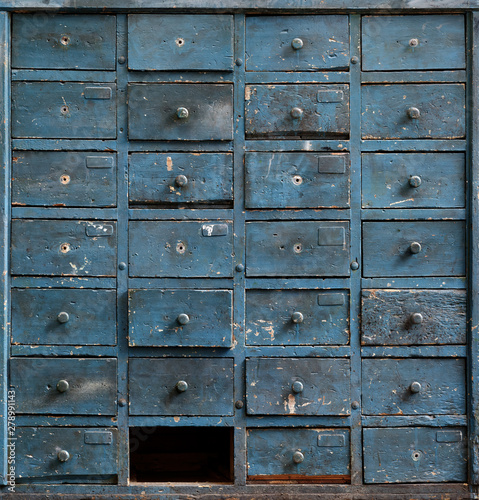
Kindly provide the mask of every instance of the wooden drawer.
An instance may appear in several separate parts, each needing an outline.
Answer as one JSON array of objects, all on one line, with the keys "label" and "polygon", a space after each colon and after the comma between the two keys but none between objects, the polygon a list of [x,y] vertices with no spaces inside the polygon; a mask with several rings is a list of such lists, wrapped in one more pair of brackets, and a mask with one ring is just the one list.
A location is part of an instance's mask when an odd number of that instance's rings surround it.
[{"label": "wooden drawer", "polygon": [[97,415],[116,415],[117,383],[117,359],[94,359],[60,358],[51,359],[39,358],[11,358],[10,363],[11,386],[16,390],[16,413],[70,415],[74,414]]},{"label": "wooden drawer", "polygon": [[187,290],[183,289],[171,290],[137,289],[128,291],[129,301],[129,346],[183,346],[232,347],[232,292],[228,290]]},{"label": "wooden drawer", "polygon": [[349,192],[350,182],[349,176],[350,170],[349,154],[323,153],[274,153],[253,152],[245,154],[245,203],[247,208],[349,208],[350,198]]},{"label": "wooden drawer", "polygon": [[246,18],[246,71],[310,71],[330,69],[344,69],[349,67],[349,30],[348,15],[326,15],[290,16],[252,16]]},{"label": "wooden drawer", "polygon": [[465,226],[464,221],[419,221],[411,222],[397,221],[393,222],[363,222],[363,272],[365,277],[405,276],[465,276]]},{"label": "wooden drawer", "polygon": [[393,84],[391,85],[363,85],[362,90],[362,139],[461,139],[465,137],[465,84]]},{"label": "wooden drawer", "polygon": [[415,345],[466,344],[466,290],[392,290],[362,290],[362,315],[361,328],[363,345]]},{"label": "wooden drawer", "polygon": [[197,203],[207,204],[232,202],[233,197],[233,158],[231,153],[219,154],[199,153],[132,153],[129,158],[129,202],[135,204],[164,204]]},{"label": "wooden drawer", "polygon": [[464,153],[362,153],[362,208],[465,208],[465,181],[466,166]]},{"label": "wooden drawer", "polygon": [[129,381],[130,415],[231,415],[234,409],[233,388],[233,359],[227,358],[129,358]]},{"label": "wooden drawer", "polygon": [[350,438],[348,429],[285,428],[251,429],[247,429],[247,448],[248,480],[272,480],[276,479],[296,482],[348,483],[350,479]]},{"label": "wooden drawer", "polygon": [[441,428],[413,427],[411,428],[364,428],[363,433],[364,461],[364,479],[366,483],[413,483],[446,482],[467,482],[467,451],[466,428]]},{"label": "wooden drawer", "polygon": [[365,415],[417,415],[466,414],[466,364],[464,358],[448,358],[420,359],[407,358],[403,359],[362,359],[362,410]]},{"label": "wooden drawer", "polygon": [[268,290],[248,289],[246,293],[246,336],[248,345],[340,345],[349,343],[349,292],[344,290]]},{"label": "wooden drawer", "polygon": [[362,21],[362,70],[367,71],[429,70],[460,69],[466,68],[465,57],[465,20],[463,15],[397,15],[395,16],[363,16]]},{"label": "wooden drawer", "polygon": [[128,132],[130,140],[233,140],[233,85],[227,84],[183,84],[130,84],[128,90]]},{"label": "wooden drawer", "polygon": [[115,70],[116,66],[116,16],[108,15],[56,15],[51,13],[44,15],[34,14],[12,14],[12,68],[56,69]]},{"label": "wooden drawer", "polygon": [[307,85],[261,85],[247,86],[245,90],[245,132],[248,137],[285,137],[318,138],[326,136],[343,136],[349,134],[349,85],[321,85],[309,84]]},{"label": "wooden drawer", "polygon": [[116,154],[106,153],[46,151],[15,151],[13,155],[12,170],[12,204],[22,206],[102,207],[116,207]]},{"label": "wooden drawer", "polygon": [[94,483],[107,482],[106,476],[118,475],[118,432],[116,428],[34,427],[16,427],[16,467],[17,479],[21,484],[24,480],[46,478],[53,482],[83,482]]},{"label": "wooden drawer", "polygon": [[233,67],[233,15],[197,15],[193,17],[189,14],[133,14],[128,16],[128,65],[130,70],[188,70],[231,71]]},{"label": "wooden drawer", "polygon": [[248,358],[246,362],[246,385],[247,413],[257,415],[350,415],[350,363],[348,359],[296,358]]},{"label": "wooden drawer", "polygon": [[12,82],[12,134],[13,138],[92,139],[116,139],[116,84],[110,83],[105,84],[85,83],[39,82]]},{"label": "wooden drawer", "polygon": [[49,345],[116,345],[116,290],[68,289],[12,289],[12,344]]},{"label": "wooden drawer", "polygon": [[166,221],[130,221],[129,226],[129,246],[130,276],[185,277],[232,277],[232,262],[233,244],[232,225],[230,221],[212,222],[208,223],[195,221],[170,222]]},{"label": "wooden drawer", "polygon": [[103,276],[116,276],[116,222],[53,220],[21,220],[17,219],[12,221],[11,270],[12,274],[22,275]]},{"label": "wooden drawer", "polygon": [[287,222],[251,222],[246,224],[246,271],[248,276],[349,276],[349,223],[344,221],[323,221],[319,222],[307,221],[289,221]]}]

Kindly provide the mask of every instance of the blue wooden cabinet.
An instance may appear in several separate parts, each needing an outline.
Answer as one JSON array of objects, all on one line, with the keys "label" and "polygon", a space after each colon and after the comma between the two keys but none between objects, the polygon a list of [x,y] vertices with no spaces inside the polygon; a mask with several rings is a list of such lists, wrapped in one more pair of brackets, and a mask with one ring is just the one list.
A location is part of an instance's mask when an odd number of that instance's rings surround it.
[{"label": "blue wooden cabinet", "polygon": [[209,0],[133,0],[76,1],[0,0],[1,79],[0,180],[3,192],[0,256],[2,261],[0,363],[0,490],[5,498],[45,496],[237,499],[295,498],[356,499],[372,498],[471,499],[479,495],[479,311],[478,233],[479,193],[479,4],[463,0],[448,1],[308,0],[294,6],[283,0],[226,0],[221,4]]}]

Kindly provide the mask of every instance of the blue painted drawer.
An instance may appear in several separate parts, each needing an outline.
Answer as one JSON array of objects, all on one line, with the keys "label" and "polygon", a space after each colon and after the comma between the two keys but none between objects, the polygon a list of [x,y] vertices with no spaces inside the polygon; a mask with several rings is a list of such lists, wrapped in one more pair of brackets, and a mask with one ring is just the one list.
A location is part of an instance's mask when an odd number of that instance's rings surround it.
[{"label": "blue painted drawer", "polygon": [[84,482],[93,483],[106,481],[101,476],[117,475],[118,469],[118,431],[114,428],[36,427],[16,427],[16,466],[17,480],[20,484],[25,480],[45,478],[53,482]]},{"label": "blue painted drawer", "polygon": [[12,14],[12,68],[18,68],[112,70],[116,69],[116,17],[109,15],[58,15],[50,14],[41,16],[37,13],[32,14]]},{"label": "blue painted drawer", "polygon": [[12,344],[47,345],[116,345],[116,290],[70,289],[35,289],[12,289]]},{"label": "blue painted drawer", "polygon": [[344,221],[290,221],[286,222],[251,222],[246,224],[246,271],[248,276],[349,276],[349,223]]},{"label": "blue painted drawer", "polygon": [[266,290],[251,289],[246,291],[246,341],[248,345],[340,345],[349,343],[349,292],[344,290]]},{"label": "blue painted drawer", "polygon": [[466,163],[464,153],[362,153],[362,208],[465,208],[465,170]]},{"label": "blue painted drawer", "polygon": [[87,207],[116,207],[116,154],[106,153],[46,151],[14,151],[12,165],[12,205],[43,206]]},{"label": "blue painted drawer", "polygon": [[116,139],[116,84],[75,83],[47,82],[12,82],[12,134],[13,138],[96,139]]},{"label": "blue painted drawer", "polygon": [[460,139],[465,137],[465,84],[395,84],[391,85],[366,85],[362,87],[362,139],[428,139],[432,138],[451,139]]},{"label": "blue painted drawer", "polygon": [[349,24],[347,15],[295,16],[252,16],[246,18],[246,71],[311,71],[329,69],[344,69],[349,67]]},{"label": "blue painted drawer", "polygon": [[326,136],[343,136],[349,134],[349,85],[323,85],[309,84],[307,85],[261,85],[247,86],[245,90],[245,131],[247,136],[252,137],[285,137],[318,138]]},{"label": "blue painted drawer", "polygon": [[129,358],[129,383],[130,415],[232,415],[234,406],[233,393],[233,359],[227,358]]},{"label": "blue painted drawer", "polygon": [[233,84],[183,84],[130,84],[128,88],[128,134],[130,140],[233,140]]},{"label": "blue painted drawer", "polygon": [[246,362],[246,387],[247,413],[257,415],[350,415],[350,359],[296,358],[248,358]]},{"label": "blue painted drawer", "polygon": [[159,346],[232,347],[232,292],[228,290],[192,290],[182,289],[172,290],[137,289],[128,291],[129,299],[129,346]]},{"label": "blue painted drawer", "polygon": [[367,428],[363,430],[364,466],[364,479],[366,483],[415,483],[438,482],[467,482],[467,450],[466,429],[457,427],[443,428],[411,427],[413,428]]},{"label": "blue painted drawer", "polygon": [[465,276],[465,226],[464,221],[398,221],[394,222],[363,222],[363,272],[366,277],[397,276]]},{"label": "blue painted drawer", "polygon": [[319,482],[340,482],[347,483],[350,479],[350,438],[348,429],[287,428],[247,429],[247,448],[248,480],[270,480],[274,479],[295,480],[299,482],[310,482],[315,480]]},{"label": "blue painted drawer", "polygon": [[466,290],[394,290],[362,290],[361,322],[362,340],[362,345],[415,345],[466,344]]},{"label": "blue painted drawer", "polygon": [[207,204],[218,203],[231,203],[233,198],[233,158],[231,153],[216,154],[202,153],[132,153],[129,158],[129,202],[136,204],[164,204],[197,203]]},{"label": "blue painted drawer", "polygon": [[245,203],[247,208],[349,208],[350,198],[349,190],[350,184],[350,165],[349,154],[325,153],[256,153],[251,152],[245,154]]},{"label": "blue painted drawer", "polygon": [[117,385],[117,360],[104,358],[100,359],[58,358],[53,359],[37,358],[11,358],[10,363],[10,384],[16,392],[16,411],[20,414],[44,414],[67,415],[77,414],[86,415],[116,415]]},{"label": "blue painted drawer", "polygon": [[463,15],[400,15],[396,16],[363,16],[362,21],[362,70],[369,71],[426,70],[457,69],[465,69],[465,20]]},{"label": "blue painted drawer", "polygon": [[408,358],[402,359],[386,359],[362,359],[362,410],[365,415],[414,415],[421,414],[430,415],[453,414],[461,415],[466,413],[466,360],[462,358],[449,358],[419,359]]},{"label": "blue painted drawer", "polygon": [[208,223],[196,221],[169,222],[165,221],[130,221],[129,226],[129,250],[130,276],[185,277],[232,277],[232,262],[233,244],[232,225],[231,221],[212,222]]},{"label": "blue painted drawer", "polygon": [[128,16],[128,65],[130,70],[188,70],[231,71],[233,67],[233,15],[197,15],[193,17],[189,14],[134,14]]},{"label": "blue painted drawer", "polygon": [[11,265],[12,274],[22,275],[103,276],[116,276],[116,221],[76,221],[54,220],[22,220],[16,219],[12,220]]}]

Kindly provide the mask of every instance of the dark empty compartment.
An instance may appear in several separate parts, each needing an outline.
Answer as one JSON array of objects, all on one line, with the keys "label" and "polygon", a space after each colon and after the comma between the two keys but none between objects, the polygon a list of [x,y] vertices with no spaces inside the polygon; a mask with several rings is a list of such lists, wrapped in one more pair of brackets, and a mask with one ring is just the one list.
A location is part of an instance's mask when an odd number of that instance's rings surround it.
[{"label": "dark empty compartment", "polygon": [[233,482],[233,428],[187,427],[132,427],[130,431],[130,478],[131,482],[227,482]]}]

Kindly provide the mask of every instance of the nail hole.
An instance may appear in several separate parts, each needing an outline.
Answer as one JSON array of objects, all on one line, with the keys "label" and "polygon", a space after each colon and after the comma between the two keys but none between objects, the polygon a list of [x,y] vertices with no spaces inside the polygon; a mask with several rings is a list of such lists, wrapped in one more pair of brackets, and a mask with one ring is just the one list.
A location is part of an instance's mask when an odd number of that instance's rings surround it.
[{"label": "nail hole", "polygon": [[70,111],[69,110],[68,106],[62,106],[61,108],[61,112],[62,114],[66,114]]},{"label": "nail hole", "polygon": [[302,184],[303,180],[301,176],[299,175],[294,175],[293,178],[293,182],[295,185],[299,185]]},{"label": "nail hole", "polygon": [[70,37],[69,37],[65,35],[63,35],[60,40],[61,44],[65,46],[69,44],[70,42]]},{"label": "nail hole", "polygon": [[63,243],[62,245],[61,243],[60,249],[62,253],[68,253],[70,250],[70,244],[68,243]]},{"label": "nail hole", "polygon": [[180,254],[184,254],[186,249],[186,245],[182,242],[178,242],[176,246],[176,251]]},{"label": "nail hole", "polygon": [[184,39],[180,38],[177,38],[176,41],[177,46],[181,47],[185,43]]},{"label": "nail hole", "polygon": [[68,184],[70,181],[70,176],[65,174],[60,177],[60,182],[64,185]]},{"label": "nail hole", "polygon": [[295,253],[301,253],[303,249],[303,248],[301,243],[298,243],[294,245],[293,249]]}]

